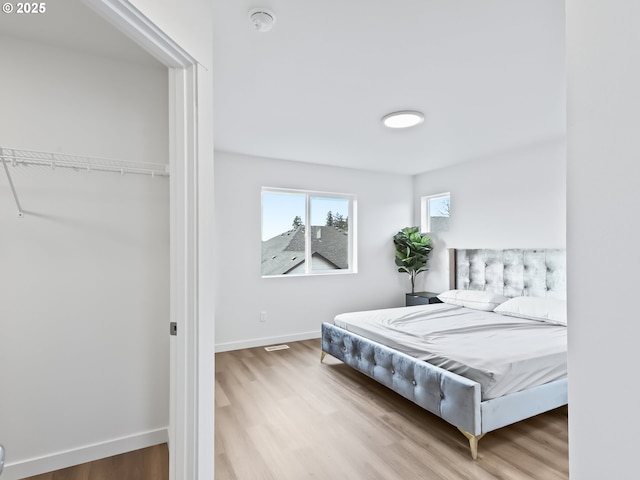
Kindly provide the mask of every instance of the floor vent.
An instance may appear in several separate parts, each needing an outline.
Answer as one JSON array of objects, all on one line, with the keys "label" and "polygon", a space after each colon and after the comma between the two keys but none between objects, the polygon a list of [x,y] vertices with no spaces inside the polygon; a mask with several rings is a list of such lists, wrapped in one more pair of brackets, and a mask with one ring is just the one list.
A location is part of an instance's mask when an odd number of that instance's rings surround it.
[{"label": "floor vent", "polygon": [[266,351],[270,352],[280,350],[289,349],[289,346],[285,344],[281,344],[283,345],[277,345],[266,347],[265,348]]}]

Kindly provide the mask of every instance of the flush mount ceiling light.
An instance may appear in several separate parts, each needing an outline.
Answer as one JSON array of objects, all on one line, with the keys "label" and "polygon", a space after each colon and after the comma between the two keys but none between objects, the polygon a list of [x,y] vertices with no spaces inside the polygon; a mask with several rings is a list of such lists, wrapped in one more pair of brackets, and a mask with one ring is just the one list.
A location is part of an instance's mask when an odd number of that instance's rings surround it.
[{"label": "flush mount ceiling light", "polygon": [[382,119],[383,124],[388,128],[399,129],[413,127],[423,122],[424,116],[421,112],[415,111],[400,111],[386,114]]},{"label": "flush mount ceiling light", "polygon": [[269,31],[272,27],[276,20],[275,14],[271,11],[267,9],[263,8],[254,8],[249,13],[249,18],[256,31],[263,32]]}]

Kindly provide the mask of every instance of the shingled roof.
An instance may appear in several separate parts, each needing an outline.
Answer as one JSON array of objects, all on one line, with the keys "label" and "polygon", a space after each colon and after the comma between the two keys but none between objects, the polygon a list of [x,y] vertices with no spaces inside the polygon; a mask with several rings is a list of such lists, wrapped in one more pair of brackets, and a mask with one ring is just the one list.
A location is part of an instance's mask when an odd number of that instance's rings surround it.
[{"label": "shingled roof", "polygon": [[[305,262],[305,226],[300,226],[296,228],[262,242],[262,275],[280,275],[290,273]],[[316,261],[325,268],[334,269],[348,269],[348,233],[333,226],[311,226],[311,241],[312,259],[315,267]]]}]

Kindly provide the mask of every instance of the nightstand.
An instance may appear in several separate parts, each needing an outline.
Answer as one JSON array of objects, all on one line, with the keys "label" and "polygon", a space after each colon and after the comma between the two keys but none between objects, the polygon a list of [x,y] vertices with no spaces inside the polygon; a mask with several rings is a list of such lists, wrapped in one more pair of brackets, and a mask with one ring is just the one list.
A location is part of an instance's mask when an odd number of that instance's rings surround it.
[{"label": "nightstand", "polygon": [[428,292],[417,292],[413,293],[406,293],[406,306],[425,305],[427,304],[442,303],[437,297],[438,293]]}]

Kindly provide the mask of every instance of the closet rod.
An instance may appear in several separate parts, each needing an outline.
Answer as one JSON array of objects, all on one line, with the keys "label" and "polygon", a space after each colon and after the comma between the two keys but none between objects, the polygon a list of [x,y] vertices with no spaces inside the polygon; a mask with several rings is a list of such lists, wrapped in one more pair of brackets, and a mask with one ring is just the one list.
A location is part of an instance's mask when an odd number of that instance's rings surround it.
[{"label": "closet rod", "polygon": [[8,173],[6,162],[9,161],[13,167],[20,165],[32,165],[47,166],[53,169],[58,167],[89,171],[104,171],[122,173],[144,174],[154,176],[170,176],[168,165],[158,164],[146,162],[135,162],[64,154],[47,152],[25,150],[0,147],[0,154]]},{"label": "closet rod", "polygon": [[24,215],[15,189],[9,170],[7,166],[5,158],[4,157],[3,150],[0,146],[0,154],[2,154],[2,161],[5,172],[12,192],[16,205],[18,212],[18,216],[21,217]]}]

